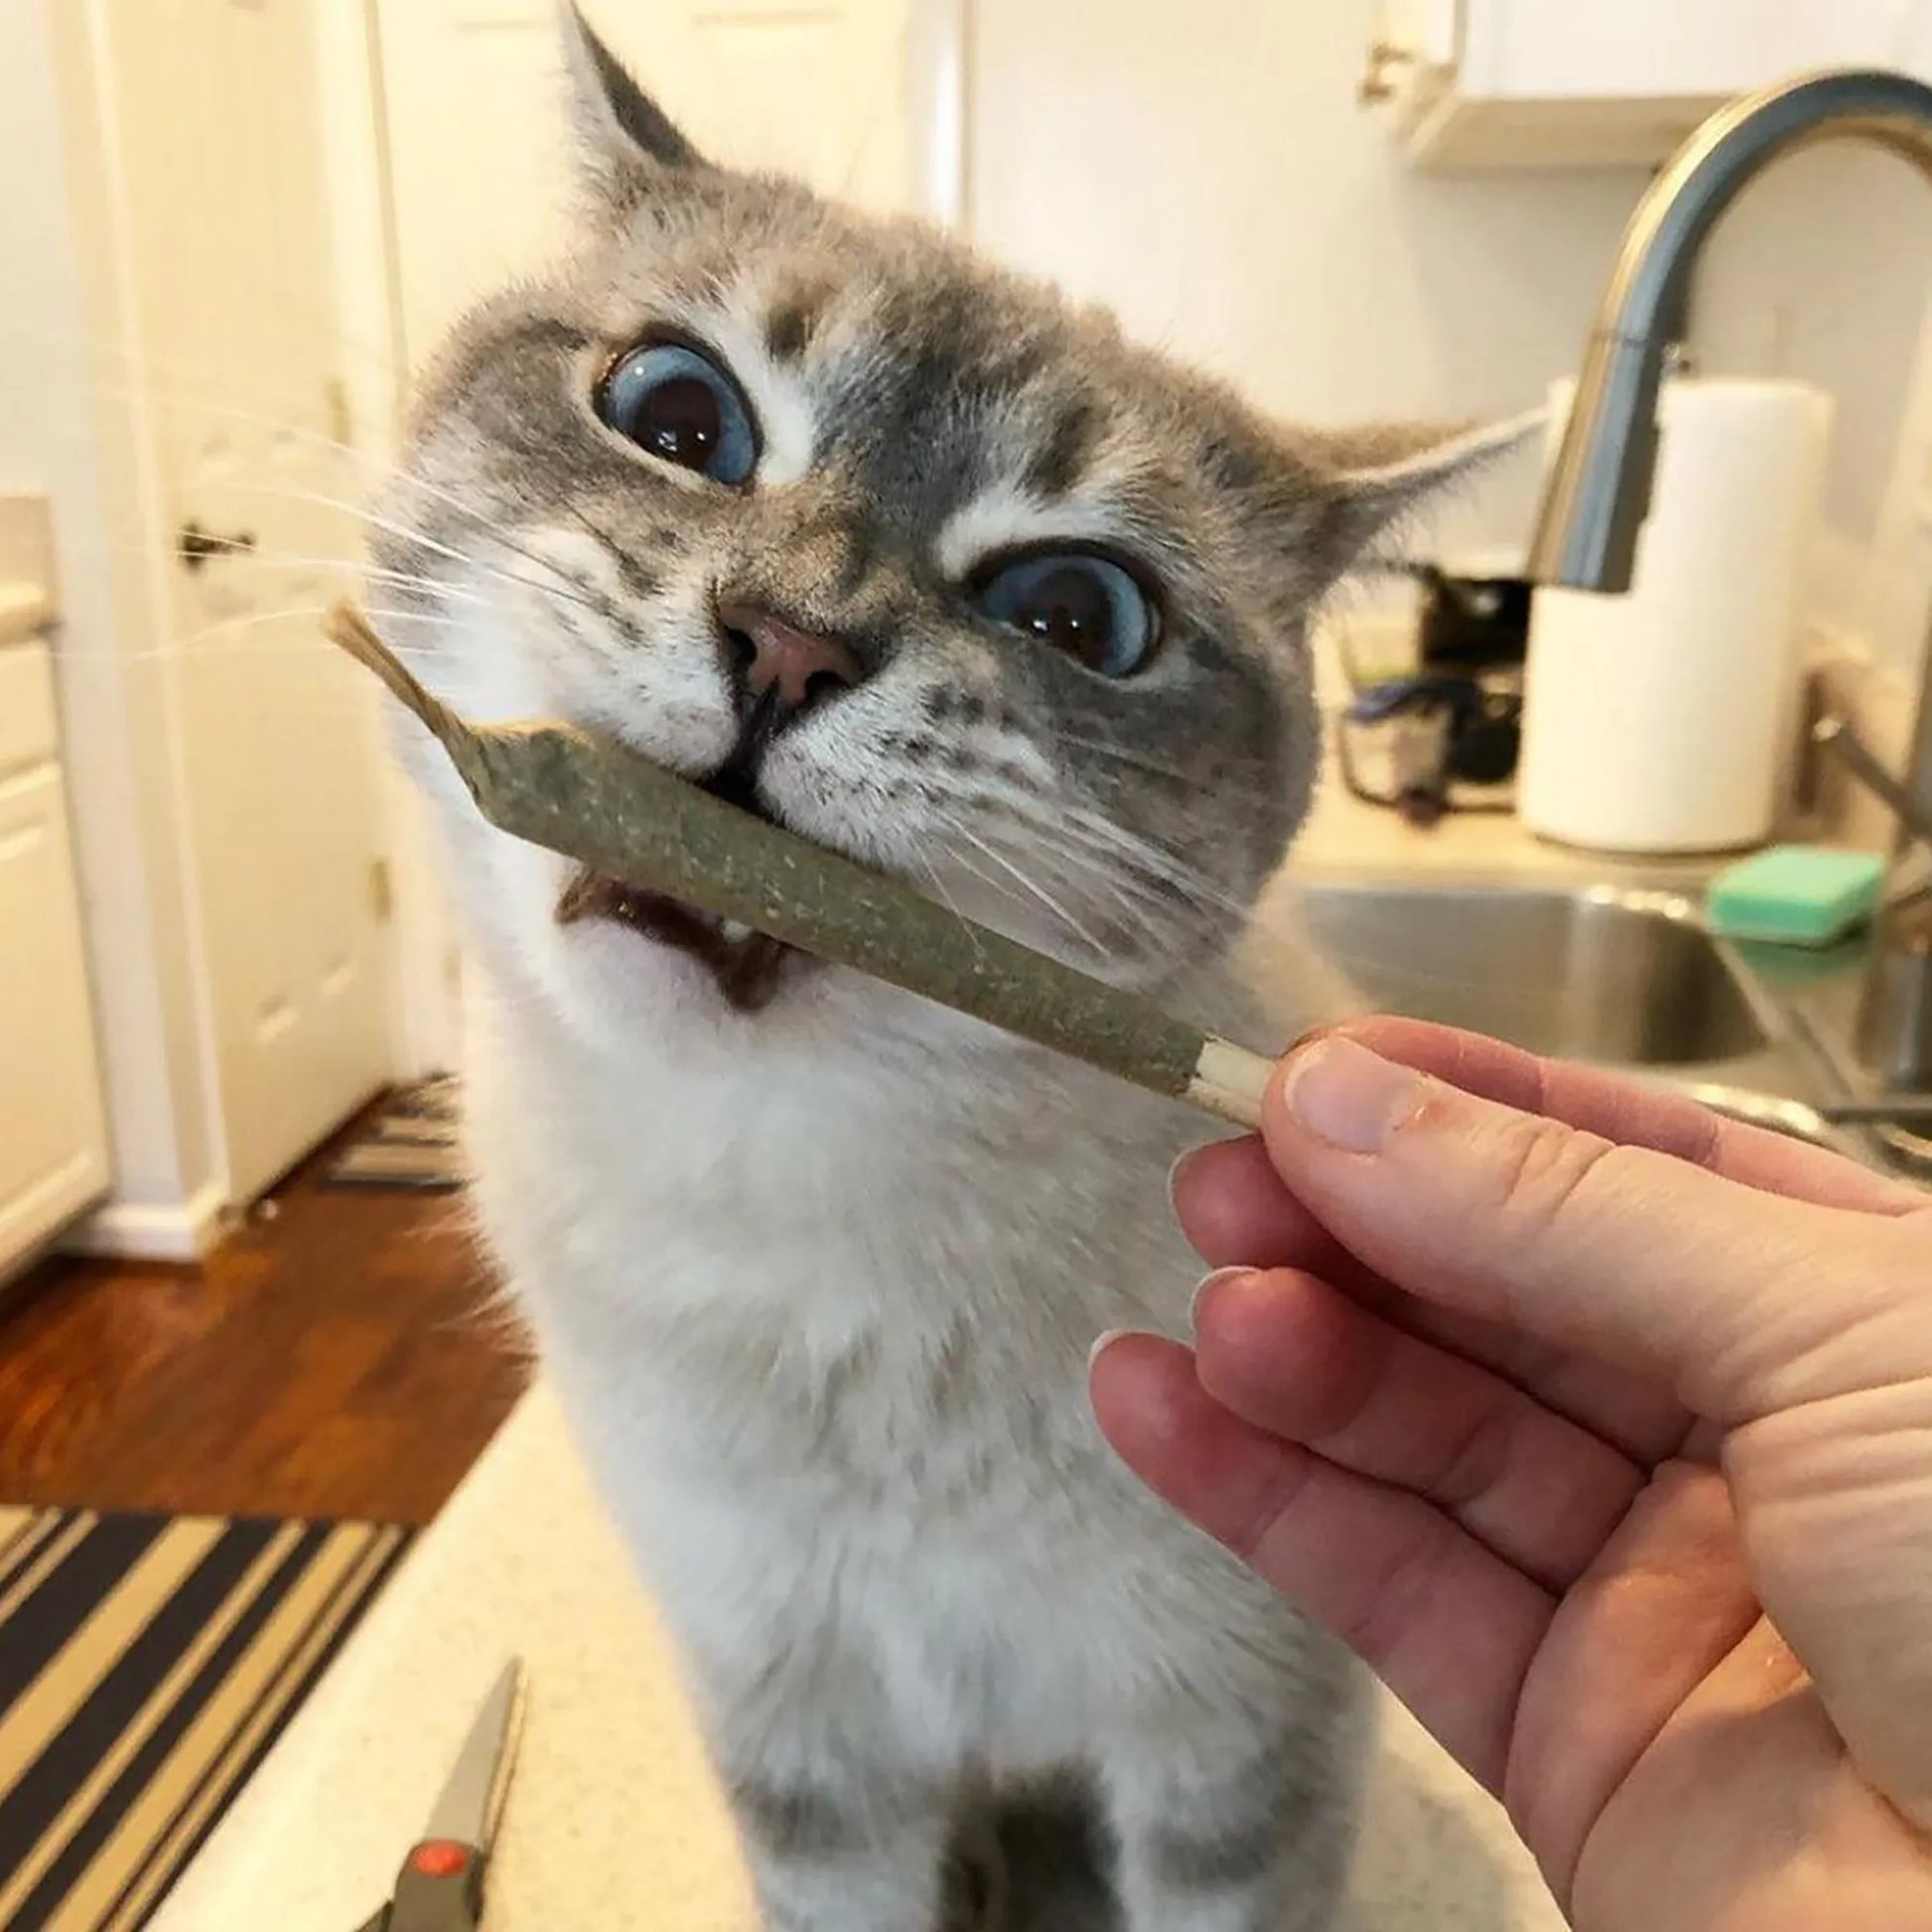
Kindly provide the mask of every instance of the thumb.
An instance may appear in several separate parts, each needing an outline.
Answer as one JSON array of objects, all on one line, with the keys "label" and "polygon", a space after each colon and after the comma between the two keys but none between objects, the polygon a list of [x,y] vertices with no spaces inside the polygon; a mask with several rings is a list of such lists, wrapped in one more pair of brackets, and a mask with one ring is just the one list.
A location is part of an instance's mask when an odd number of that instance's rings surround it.
[{"label": "thumb", "polygon": [[1347,1248],[1398,1288],[1436,1306],[1457,1309],[1670,1383],[1687,1408],[1726,1424],[1932,1366],[1905,1289],[1925,1269],[1924,1238],[1909,1220],[1804,1203],[1748,1187],[1648,1148],[1625,1145],[1481,1098],[1381,1056],[1346,1036],[1329,1035],[1292,1056],[1277,1073],[1264,1106],[1263,1135],[1272,1161],[1290,1189]]}]

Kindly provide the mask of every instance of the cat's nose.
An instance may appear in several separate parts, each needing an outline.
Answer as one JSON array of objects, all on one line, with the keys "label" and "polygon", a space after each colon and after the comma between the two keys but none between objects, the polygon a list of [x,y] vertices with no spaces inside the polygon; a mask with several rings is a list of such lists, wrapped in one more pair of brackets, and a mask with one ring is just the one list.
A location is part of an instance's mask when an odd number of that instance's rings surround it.
[{"label": "cat's nose", "polygon": [[717,612],[731,646],[738,654],[751,696],[758,700],[774,691],[783,712],[798,712],[862,681],[862,667],[852,650],[837,639],[804,630],[757,606],[725,603]]}]

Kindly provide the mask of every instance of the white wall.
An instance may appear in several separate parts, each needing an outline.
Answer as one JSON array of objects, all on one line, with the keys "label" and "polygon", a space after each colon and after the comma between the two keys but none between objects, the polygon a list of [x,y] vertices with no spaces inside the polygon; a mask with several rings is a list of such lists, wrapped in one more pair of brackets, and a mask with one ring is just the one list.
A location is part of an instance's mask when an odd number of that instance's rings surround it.
[{"label": "white wall", "polygon": [[[998,254],[1116,307],[1130,329],[1233,377],[1264,407],[1316,424],[1371,417],[1509,413],[1536,402],[1550,378],[1574,369],[1620,231],[1647,180],[1639,170],[1429,179],[1403,167],[1376,118],[1353,98],[1381,0],[978,0],[972,203],[975,237]],[[1898,162],[1871,153],[1822,149],[1791,159],[1754,188],[1715,242],[1700,301],[1699,345],[1707,367],[1801,373],[1835,392],[1841,409],[1828,501],[1832,519],[1861,547],[1877,527],[1932,268],[1932,199]],[[1490,492],[1461,519],[1469,534],[1502,539],[1522,532],[1534,482],[1525,472]]]},{"label": "white wall", "polygon": [[44,493],[53,499],[64,617],[57,639],[68,770],[111,1118],[115,1194],[101,1231],[108,1242],[184,1251],[218,1197],[203,1044],[189,979],[188,908],[181,868],[186,841],[169,750],[167,670],[145,621],[148,561],[127,551],[127,494],[139,486],[124,434],[127,366],[114,349],[112,305],[91,304],[82,323],[82,272],[72,216],[70,160],[85,166],[85,144],[64,141],[61,107],[66,91],[51,31],[53,7],[64,9],[64,32],[79,33],[74,0],[12,0],[0,10],[0,487]]}]

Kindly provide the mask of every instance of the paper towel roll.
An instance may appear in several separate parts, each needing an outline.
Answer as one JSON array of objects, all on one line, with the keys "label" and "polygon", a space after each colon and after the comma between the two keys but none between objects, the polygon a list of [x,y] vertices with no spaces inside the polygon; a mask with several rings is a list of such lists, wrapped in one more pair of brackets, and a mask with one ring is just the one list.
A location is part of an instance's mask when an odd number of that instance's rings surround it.
[{"label": "paper towel roll", "polygon": [[[1833,406],[1823,393],[1797,382],[1688,377],[1667,381],[1660,406],[1661,448],[1650,514],[1639,541],[1632,592],[1617,598],[1545,588],[1535,594],[1518,812],[1533,831],[1564,843],[1634,855],[1740,849],[1763,841],[1772,831],[1797,709],[1799,604],[1815,528]],[[1554,449],[1575,392],[1568,380],[1551,390]]]}]

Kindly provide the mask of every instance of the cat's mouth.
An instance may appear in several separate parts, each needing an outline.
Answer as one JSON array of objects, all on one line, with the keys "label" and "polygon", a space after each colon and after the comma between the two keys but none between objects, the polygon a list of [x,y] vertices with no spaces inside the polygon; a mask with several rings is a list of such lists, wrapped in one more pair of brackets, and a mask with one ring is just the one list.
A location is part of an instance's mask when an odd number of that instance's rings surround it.
[{"label": "cat's mouth", "polygon": [[[599,918],[613,922],[657,943],[684,952],[712,972],[722,998],[737,1011],[759,1012],[775,997],[793,962],[806,959],[795,948],[748,926],[727,921],[673,897],[636,889],[586,867],[573,874],[558,901],[555,916],[561,926]],[[765,820],[772,818],[746,783],[728,770],[702,787]]]}]

